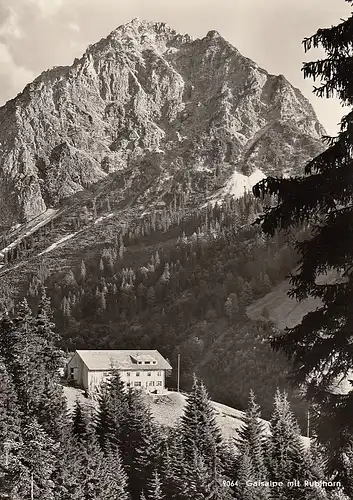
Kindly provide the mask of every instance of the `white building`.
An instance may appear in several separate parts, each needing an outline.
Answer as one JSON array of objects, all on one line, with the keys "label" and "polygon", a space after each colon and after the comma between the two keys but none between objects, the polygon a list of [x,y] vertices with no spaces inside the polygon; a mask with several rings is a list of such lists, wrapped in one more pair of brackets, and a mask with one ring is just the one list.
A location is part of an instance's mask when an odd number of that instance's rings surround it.
[{"label": "white building", "polygon": [[77,350],[70,360],[67,366],[67,370],[68,380],[74,381],[78,386],[91,392],[98,388],[101,383],[108,377],[112,369],[118,369],[122,380],[126,386],[138,389],[142,389],[148,392],[161,393],[165,392],[165,384],[166,372],[173,368],[157,350]]}]

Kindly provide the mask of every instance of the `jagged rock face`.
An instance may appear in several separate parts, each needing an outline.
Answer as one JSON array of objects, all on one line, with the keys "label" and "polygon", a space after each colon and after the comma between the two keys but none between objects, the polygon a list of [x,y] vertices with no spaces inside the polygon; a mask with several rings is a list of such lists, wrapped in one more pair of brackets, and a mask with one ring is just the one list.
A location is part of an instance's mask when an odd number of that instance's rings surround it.
[{"label": "jagged rock face", "polygon": [[180,188],[205,194],[227,184],[237,171],[248,176],[258,168],[265,174],[295,173],[308,159],[323,149],[320,138],[324,132],[309,102],[282,76],[272,76],[242,55],[215,31],[210,32],[202,39],[193,40],[187,35],[180,35],[164,24],[134,20],[129,24],[119,27],[106,38],[88,48],[82,58],[69,67],[58,67],[44,73],[25,88],[23,92],[0,109],[0,201],[1,225],[8,226],[20,220],[28,220],[67,197],[97,182],[116,170],[129,172],[144,161],[158,158],[158,169],[152,169],[156,176],[153,188],[154,193],[161,196]]}]

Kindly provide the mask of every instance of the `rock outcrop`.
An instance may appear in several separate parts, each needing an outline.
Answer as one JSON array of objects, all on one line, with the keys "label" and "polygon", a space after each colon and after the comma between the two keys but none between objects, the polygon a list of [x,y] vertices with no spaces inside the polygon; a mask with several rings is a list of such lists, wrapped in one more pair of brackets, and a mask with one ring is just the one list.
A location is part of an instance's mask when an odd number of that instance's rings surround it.
[{"label": "rock outcrop", "polygon": [[237,194],[237,173],[242,178],[260,170],[264,175],[298,173],[307,160],[324,148],[320,140],[324,131],[307,99],[282,76],[272,76],[243,55],[216,32],[211,30],[204,38],[193,40],[189,35],[181,35],[163,23],[135,20],[114,30],[108,37],[89,47],[80,60],[76,59],[71,67],[56,67],[43,73],[25,88],[23,92],[0,109],[0,225],[4,228],[30,219],[77,192],[88,188],[116,171],[126,171],[126,177],[146,159],[147,164],[156,162],[154,192],[162,197],[180,188],[199,193],[204,203],[208,195]]}]

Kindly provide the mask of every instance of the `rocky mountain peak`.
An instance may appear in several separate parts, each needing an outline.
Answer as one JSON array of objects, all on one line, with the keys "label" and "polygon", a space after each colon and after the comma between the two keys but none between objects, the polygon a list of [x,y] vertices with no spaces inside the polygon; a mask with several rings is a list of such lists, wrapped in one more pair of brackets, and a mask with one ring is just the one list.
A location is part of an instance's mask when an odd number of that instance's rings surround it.
[{"label": "rocky mountain peak", "polygon": [[223,37],[221,37],[221,36],[218,31],[214,30],[211,30],[207,33],[206,38],[211,39],[217,39],[221,38],[223,39]]},{"label": "rocky mountain peak", "polygon": [[321,137],[324,131],[307,99],[282,76],[271,75],[243,55],[215,31],[210,31],[204,38],[194,40],[188,35],[179,34],[164,23],[134,19],[87,49],[81,59],[76,59],[71,67],[57,67],[43,73],[25,88],[23,92],[0,109],[0,210],[4,228],[20,221],[27,221],[79,192],[89,192],[94,185],[124,173],[124,184],[117,196],[124,198],[126,185],[144,207],[157,200],[170,201],[176,192],[187,192],[191,203],[200,204],[220,198],[227,194],[241,195],[255,180],[267,174],[285,174],[298,172],[310,157],[322,150]]},{"label": "rocky mountain peak", "polygon": [[193,41],[189,35],[181,35],[165,23],[142,20],[138,18],[134,18],[131,22],[118,27],[109,34],[108,37],[89,47],[89,53],[99,53],[105,45],[118,50],[131,50],[135,49],[141,51],[149,49],[156,50],[161,53],[165,52],[170,44],[176,45],[183,43]]}]

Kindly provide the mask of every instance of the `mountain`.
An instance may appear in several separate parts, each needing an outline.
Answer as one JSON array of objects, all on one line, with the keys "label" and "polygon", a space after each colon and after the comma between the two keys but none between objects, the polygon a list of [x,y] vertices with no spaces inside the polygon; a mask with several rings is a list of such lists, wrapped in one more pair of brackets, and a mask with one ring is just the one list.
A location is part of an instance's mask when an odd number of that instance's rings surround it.
[{"label": "mountain", "polygon": [[7,229],[18,223],[28,222],[76,193],[88,190],[97,183],[114,177],[114,173],[124,177],[124,186],[130,186],[141,204],[147,205],[158,200],[170,201],[181,190],[188,192],[194,203],[230,193],[238,195],[265,175],[297,173],[308,159],[322,149],[320,138],[324,132],[309,102],[282,75],[273,76],[245,57],[215,31],[210,31],[204,38],[193,40],[189,35],[180,35],[165,24],[135,20],[114,30],[108,37],[89,47],[80,59],[76,59],[71,67],[56,67],[43,73],[25,88],[23,92],[0,108],[0,207],[2,228]]},{"label": "mountain", "polygon": [[[189,390],[194,370],[203,377],[213,399],[233,407],[245,408],[251,387],[257,394],[266,419],[270,417],[275,388],[287,388],[294,411],[304,425],[306,406],[286,383],[287,361],[269,347],[268,338],[275,330],[264,296],[278,287],[297,263],[297,255],[281,232],[271,239],[264,238],[259,228],[251,225],[264,205],[247,191],[265,175],[297,175],[308,160],[324,149],[320,137],[325,133],[308,101],[282,76],[270,75],[212,30],[202,40],[179,34],[164,24],[134,20],[87,49],[71,67],[58,67],[43,73],[0,110],[0,306],[12,309],[14,300],[25,295],[35,311],[42,286],[46,286],[52,301],[55,321],[65,348],[156,348],[175,365],[179,352],[182,360],[181,388]],[[253,303],[257,313],[249,318],[245,310]]]}]

